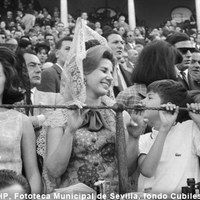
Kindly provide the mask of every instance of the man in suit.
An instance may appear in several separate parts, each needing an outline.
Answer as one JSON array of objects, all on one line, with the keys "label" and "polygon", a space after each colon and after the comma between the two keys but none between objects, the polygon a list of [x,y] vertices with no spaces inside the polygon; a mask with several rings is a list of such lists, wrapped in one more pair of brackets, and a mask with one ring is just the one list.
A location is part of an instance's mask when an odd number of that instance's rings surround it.
[{"label": "man in suit", "polygon": [[[60,95],[57,93],[46,92],[38,91],[36,87],[41,84],[41,63],[39,59],[33,51],[27,50],[24,53],[23,51],[23,56],[29,79],[30,83],[30,91],[31,89],[30,101],[32,105],[55,105],[59,102],[62,101],[61,95]],[[36,108],[32,109],[30,109],[30,111],[29,115],[35,128],[40,127],[45,118],[40,114],[43,114],[44,109]]]},{"label": "man in suit", "polygon": [[125,50],[127,51],[131,49],[134,49],[136,45],[135,41],[134,32],[132,31],[128,31],[127,34],[126,42],[125,46]]},{"label": "man in suit", "polygon": [[66,36],[58,41],[56,44],[56,48],[55,55],[57,59],[57,61],[53,66],[42,71],[42,73],[41,84],[37,87],[39,91],[48,92],[59,93],[60,91],[60,85],[61,75],[63,68],[64,64],[66,60],[71,46],[72,40],[72,38],[68,36]]},{"label": "man in suit", "polygon": [[115,31],[112,31],[108,33],[106,38],[109,46],[112,50],[114,54],[117,59],[117,63],[114,70],[113,77],[114,81],[113,79],[114,88],[113,88],[115,96],[117,96],[118,93],[123,90],[130,86],[131,86],[131,81],[128,75],[126,74],[128,73],[123,67],[120,63],[120,59],[123,57],[124,49],[124,41],[119,33]]},{"label": "man in suit", "polygon": [[178,80],[182,83],[185,88],[189,90],[190,88],[189,82],[188,79],[188,68],[190,67],[192,59],[192,54],[195,50],[195,48],[194,44],[190,39],[190,38],[187,34],[179,32],[177,32],[167,37],[166,41],[173,45],[179,50],[182,55],[183,59],[181,63],[177,64],[177,72]]}]

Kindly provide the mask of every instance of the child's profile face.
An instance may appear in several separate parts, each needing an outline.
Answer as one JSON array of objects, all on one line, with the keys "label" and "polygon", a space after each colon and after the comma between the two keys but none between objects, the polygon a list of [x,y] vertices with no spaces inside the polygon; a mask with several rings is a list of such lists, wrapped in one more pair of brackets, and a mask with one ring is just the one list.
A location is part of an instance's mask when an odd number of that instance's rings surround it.
[{"label": "child's profile face", "polygon": [[[146,107],[160,107],[161,103],[161,99],[158,93],[156,93],[152,91],[150,91],[149,93],[148,91],[146,98],[141,101],[144,105]],[[143,117],[148,119],[149,122],[148,122],[151,127],[154,123],[155,122],[159,119],[159,114],[158,110],[145,110],[143,116]]]}]

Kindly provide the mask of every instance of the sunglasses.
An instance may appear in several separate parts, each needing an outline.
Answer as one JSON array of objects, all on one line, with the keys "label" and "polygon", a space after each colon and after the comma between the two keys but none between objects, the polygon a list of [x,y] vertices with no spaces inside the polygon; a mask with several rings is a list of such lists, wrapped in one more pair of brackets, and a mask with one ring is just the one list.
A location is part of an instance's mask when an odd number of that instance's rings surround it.
[{"label": "sunglasses", "polygon": [[178,48],[178,49],[183,55],[187,53],[189,50],[192,54],[195,50],[195,48],[189,48],[186,47],[182,48]]}]

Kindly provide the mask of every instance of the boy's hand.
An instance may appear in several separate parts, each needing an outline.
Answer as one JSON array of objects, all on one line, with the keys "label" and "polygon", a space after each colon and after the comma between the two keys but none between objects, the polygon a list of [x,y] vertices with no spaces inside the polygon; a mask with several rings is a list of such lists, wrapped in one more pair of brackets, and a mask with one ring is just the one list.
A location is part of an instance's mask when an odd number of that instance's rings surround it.
[{"label": "boy's hand", "polygon": [[175,122],[177,118],[178,114],[178,106],[174,105],[176,104],[166,103],[168,104],[164,104],[160,106],[166,110],[164,111],[159,111],[159,113],[161,124],[160,129],[163,129],[167,131],[168,132],[171,128]]},{"label": "boy's hand", "polygon": [[143,134],[147,125],[148,120],[143,118],[141,115],[137,114],[132,114],[131,117],[129,124],[128,122],[126,126],[128,132],[130,136],[132,136],[137,139],[137,137],[138,139],[140,135]]},{"label": "boy's hand", "polygon": [[193,103],[191,104],[187,104],[187,108],[189,109],[189,115],[194,122],[198,125],[200,126],[200,103]]}]

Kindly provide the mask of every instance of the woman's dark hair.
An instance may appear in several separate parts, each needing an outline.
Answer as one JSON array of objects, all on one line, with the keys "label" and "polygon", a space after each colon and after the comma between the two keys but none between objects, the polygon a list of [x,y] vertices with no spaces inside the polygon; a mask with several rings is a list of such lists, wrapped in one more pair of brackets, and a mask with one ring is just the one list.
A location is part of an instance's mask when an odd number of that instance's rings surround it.
[{"label": "woman's dark hair", "polygon": [[[188,93],[188,92],[180,82],[168,79],[169,80],[162,80],[156,81],[150,84],[147,89],[147,93],[151,91],[158,94],[161,99],[161,103],[164,104],[169,103],[169,102],[176,105],[180,107],[186,107],[186,104],[189,103],[193,103],[194,101]],[[189,111],[180,110],[176,121],[179,122],[181,122],[190,119],[188,112]]]},{"label": "woman's dark hair", "polygon": [[12,186],[17,184],[21,186],[26,194],[31,194],[31,188],[29,183],[27,179],[22,175],[17,175],[17,173],[16,172],[11,170],[3,169],[4,170],[0,170],[0,190],[3,189],[8,188],[6,187]]},{"label": "woman's dark hair", "polygon": [[153,82],[159,80],[166,79],[170,79],[177,80],[176,74],[175,65],[178,62],[182,61],[182,58],[178,50],[170,44],[164,41],[160,40],[155,40],[146,45],[142,51],[141,52],[137,60],[136,65],[132,73],[132,82],[135,83],[145,84],[148,85]]},{"label": "woman's dark hair", "polygon": [[36,54],[40,52],[40,51],[44,49],[46,52],[47,55],[50,50],[50,47],[48,43],[44,42],[41,43],[37,43],[35,47],[35,50]]},{"label": "woman's dark hair", "polygon": [[4,88],[2,104],[12,104],[16,102],[20,101],[24,98],[24,94],[23,93],[20,89],[20,82],[19,77],[16,70],[16,65],[17,63],[15,54],[11,50],[6,47],[0,47],[0,62],[3,68],[3,71],[5,75],[6,79]]}]

